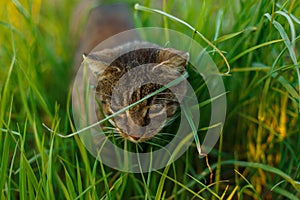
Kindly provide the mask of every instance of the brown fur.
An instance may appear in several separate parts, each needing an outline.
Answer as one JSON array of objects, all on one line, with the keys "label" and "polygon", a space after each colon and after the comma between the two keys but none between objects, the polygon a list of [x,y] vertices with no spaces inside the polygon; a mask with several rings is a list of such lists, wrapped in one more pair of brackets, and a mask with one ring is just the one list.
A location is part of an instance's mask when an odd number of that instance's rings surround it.
[{"label": "brown fur", "polygon": [[[168,48],[163,48],[156,45],[144,42],[130,42],[130,43],[116,47],[112,49],[107,49],[90,54],[87,58],[87,62],[98,78],[98,82],[96,91],[101,105],[106,115],[111,115],[123,108],[130,105],[161,88],[163,86],[157,82],[162,79],[164,83],[171,82],[182,75],[185,71],[185,66],[188,60],[188,53]],[[186,88],[184,82],[172,87],[173,93],[169,88],[163,91],[120,114],[113,119],[116,127],[124,138],[128,139],[135,142],[141,142],[150,139],[158,133],[166,121],[173,117],[185,92]],[[125,74],[129,77],[121,84],[117,84]],[[144,82],[148,84],[140,84],[138,88],[134,88],[135,84],[139,82]],[[179,94],[181,99],[176,98],[174,91]],[[135,67],[140,68],[131,72]],[[136,49],[128,52],[127,49]],[[121,52],[127,52],[127,53],[121,55]],[[115,95],[113,99],[111,95]]]},{"label": "brown fur", "polygon": [[[185,71],[185,66],[188,60],[188,53],[172,49],[163,48],[157,45],[144,42],[133,42],[139,39],[138,34],[130,34],[120,40],[128,42],[120,46],[116,44],[120,41],[110,42],[106,49],[94,52],[88,55],[87,60],[89,67],[98,79],[96,90],[98,101],[103,110],[105,115],[110,115],[125,107],[126,107],[161,88],[163,86],[157,83],[158,79],[164,82],[170,82],[182,75]],[[163,91],[120,114],[113,119],[116,128],[119,132],[121,136],[134,142],[141,142],[150,139],[158,133],[167,121],[173,117],[185,93],[186,87],[184,82],[172,87],[173,93],[170,88]],[[88,54],[99,43],[112,36],[123,31],[134,28],[128,9],[125,5],[119,4],[117,5],[103,6],[99,6],[92,9],[87,19],[87,24],[83,32],[76,52],[74,69],[77,70],[82,60],[82,54]],[[125,84],[117,84],[126,73],[130,76]],[[140,81],[148,81],[149,83],[133,89],[134,84]],[[99,120],[103,118],[99,107],[96,111]],[[130,73],[133,69],[142,65],[144,66],[134,73]],[[174,91],[179,95],[177,99],[174,93]],[[132,52],[126,52],[130,49],[134,49]],[[114,91],[116,85],[119,89]],[[116,98],[111,98],[113,93]],[[77,24],[76,20],[73,24]]]}]

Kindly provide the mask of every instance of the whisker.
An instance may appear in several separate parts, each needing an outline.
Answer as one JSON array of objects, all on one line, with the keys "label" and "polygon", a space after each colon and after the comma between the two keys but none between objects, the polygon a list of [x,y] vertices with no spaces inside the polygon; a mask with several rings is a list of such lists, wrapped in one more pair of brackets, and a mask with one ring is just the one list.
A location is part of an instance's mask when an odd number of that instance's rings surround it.
[{"label": "whisker", "polygon": [[176,134],[168,133],[165,132],[161,133],[161,132],[155,135],[157,136],[154,137],[167,136],[176,136]]},{"label": "whisker", "polygon": [[123,139],[120,135],[111,135],[106,137],[110,138],[114,138],[115,140],[115,141]]},{"label": "whisker", "polygon": [[160,142],[158,143],[164,142],[169,143],[170,141],[162,138],[158,139],[160,138],[153,138],[153,140],[151,141],[156,142]]},{"label": "whisker", "polygon": [[111,130],[104,130],[100,133],[108,134],[114,132]]},{"label": "whisker", "polygon": [[114,130],[118,130],[114,127],[105,127],[102,129]]},{"label": "whisker", "polygon": [[146,141],[145,143],[147,144],[161,148],[163,148],[165,147],[161,145],[150,141]]},{"label": "whisker", "polygon": [[165,127],[166,127],[172,124],[175,120],[176,119],[170,119],[166,122],[165,123],[162,128]]},{"label": "whisker", "polygon": [[140,151],[144,151],[140,143],[136,143],[137,146],[138,144],[138,147],[142,150]]},{"label": "whisker", "polygon": [[170,136],[174,139],[180,137],[176,134],[172,134],[164,133],[160,133],[154,136],[156,137],[152,138],[155,140],[161,140],[165,137]]},{"label": "whisker", "polygon": [[108,134],[108,136],[116,136],[120,134],[115,132],[114,132],[110,132],[106,134]]}]

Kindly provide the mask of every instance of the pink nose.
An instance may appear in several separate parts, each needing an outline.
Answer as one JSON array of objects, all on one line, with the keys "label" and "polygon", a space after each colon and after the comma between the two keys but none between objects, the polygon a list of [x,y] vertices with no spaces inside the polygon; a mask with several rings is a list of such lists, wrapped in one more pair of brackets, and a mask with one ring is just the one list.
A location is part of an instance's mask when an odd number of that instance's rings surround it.
[{"label": "pink nose", "polygon": [[137,136],[132,136],[130,135],[129,137],[136,141],[137,141],[141,138]]}]

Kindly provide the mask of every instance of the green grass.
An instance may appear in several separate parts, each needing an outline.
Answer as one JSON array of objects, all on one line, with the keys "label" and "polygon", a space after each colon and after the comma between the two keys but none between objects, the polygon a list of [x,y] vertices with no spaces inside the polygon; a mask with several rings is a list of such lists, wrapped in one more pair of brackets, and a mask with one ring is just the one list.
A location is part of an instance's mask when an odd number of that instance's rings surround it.
[{"label": "green grass", "polygon": [[[116,171],[102,164],[89,154],[78,137],[62,138],[54,134],[58,132],[66,135],[76,131],[71,118],[70,86],[72,79],[72,64],[78,38],[72,38],[69,29],[70,18],[76,1],[60,1],[59,6],[44,0],[39,11],[37,0],[30,9],[26,3],[31,1],[6,0],[7,6],[0,7],[0,185],[0,199],[179,199],[300,199],[300,147],[299,88],[300,82],[299,63],[300,41],[300,2],[296,0],[284,1],[244,0],[226,1],[194,1],[164,0],[161,4],[156,1],[126,1],[132,10],[136,27],[158,26],[173,29],[195,38],[208,51],[222,73],[227,72],[228,68],[224,59],[212,46],[216,46],[226,58],[230,66],[230,76],[223,76],[227,94],[227,116],[220,141],[206,159],[198,159],[197,143],[193,144],[185,154],[172,164],[160,170],[142,174],[134,174]],[[200,115],[210,117],[209,98],[201,80],[189,80],[194,88],[199,91],[199,97],[202,101],[203,109]],[[163,13],[134,10],[135,2],[146,7],[163,11]],[[200,122],[198,133],[200,139],[207,127],[207,119]],[[168,13],[190,25],[200,33],[198,34],[185,25],[163,14]],[[55,133],[50,132],[41,125],[46,123]],[[199,34],[205,37],[206,41]]]}]

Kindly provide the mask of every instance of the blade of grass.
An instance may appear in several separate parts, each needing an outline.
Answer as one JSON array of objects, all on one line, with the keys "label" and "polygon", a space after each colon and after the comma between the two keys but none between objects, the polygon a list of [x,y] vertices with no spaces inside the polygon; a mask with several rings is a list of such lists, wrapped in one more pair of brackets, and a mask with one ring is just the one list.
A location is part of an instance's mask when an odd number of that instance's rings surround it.
[{"label": "blade of grass", "polygon": [[224,15],[224,11],[223,10],[219,10],[218,13],[216,27],[216,29],[214,37],[214,41],[218,38],[220,33],[220,28],[221,30]]},{"label": "blade of grass", "polygon": [[274,44],[279,43],[283,41],[282,39],[277,39],[279,40],[275,40],[263,43],[250,48],[244,51],[236,56],[229,61],[232,63],[236,61],[243,56],[260,48],[268,46]]},{"label": "blade of grass", "polygon": [[7,193],[7,199],[12,199],[11,194],[12,189],[11,187],[13,179],[12,180],[13,169],[15,162],[15,160],[17,152],[19,145],[18,147],[19,143],[19,139],[15,145],[15,147],[11,161],[9,173],[8,177],[8,181],[6,182],[8,182]]},{"label": "blade of grass", "polygon": [[65,176],[65,180],[66,178],[65,182],[67,186],[68,192],[70,195],[71,199],[75,199],[76,195],[77,196],[74,185],[73,181],[65,166],[64,165]]},{"label": "blade of grass", "polygon": [[[236,37],[250,30],[251,31],[255,31],[258,29],[255,27],[251,27],[253,28],[248,28],[244,30],[234,33],[232,33],[225,35],[222,36],[217,38],[212,42],[215,44],[220,43],[231,39]],[[231,72],[233,70],[232,68]]]},{"label": "blade of grass", "polygon": [[[14,38],[14,34],[12,29],[10,29],[11,41],[12,48],[13,50],[13,54],[11,62],[8,70],[8,74],[2,90],[0,110],[0,128],[2,128],[2,121],[4,118],[5,109],[7,106],[7,95],[11,93],[7,92],[9,91],[9,86],[11,79],[12,72],[14,68],[16,60],[16,47]],[[1,140],[1,136],[0,134],[0,138]]]},{"label": "blade of grass", "polygon": [[279,32],[287,48],[290,55],[291,59],[295,66],[296,71],[298,78],[299,94],[298,111],[300,114],[300,71],[299,66],[295,52],[295,47],[296,35],[294,26],[292,21],[290,18],[290,16],[283,12],[279,11],[275,13],[285,16],[288,21],[291,29],[291,41],[289,38],[286,32],[281,24],[275,20],[271,18],[270,14],[266,13],[265,15]]},{"label": "blade of grass", "polygon": [[6,188],[4,187],[7,181],[7,177],[6,175],[8,171],[8,168],[10,159],[9,157],[10,147],[12,144],[11,136],[9,134],[5,134],[4,139],[4,145],[2,150],[1,148],[2,153],[1,158],[1,162],[0,169],[1,173],[0,180],[0,188]]},{"label": "blade of grass", "polygon": [[70,200],[73,198],[71,198],[67,188],[63,181],[62,181],[60,177],[56,172],[55,176],[56,180],[57,180],[58,184],[60,187],[64,195],[64,197],[66,200]]},{"label": "blade of grass", "polygon": [[137,158],[140,171],[140,172],[144,186],[145,188],[144,187],[145,193],[145,199],[147,199],[151,200],[151,196],[152,196],[150,192],[145,178],[143,173],[142,166],[140,159],[139,148],[137,144],[136,146],[136,151],[138,155]]},{"label": "blade of grass", "polygon": [[[288,199],[299,199],[299,195],[298,198],[296,195],[298,194],[294,194],[290,192],[289,191],[279,187],[275,187],[277,188],[273,188],[272,191],[273,192],[277,194],[278,195],[280,195],[287,198]],[[275,194],[274,195],[275,197]]]},{"label": "blade of grass", "polygon": [[[91,197],[88,192],[93,189],[96,185],[101,183],[103,180],[103,178],[101,178],[98,180],[93,184],[88,184],[88,186],[82,193],[78,193],[80,194],[73,200],[77,200],[83,198],[83,197],[86,193],[87,198],[86,196],[86,199],[90,199]],[[111,174],[107,174],[108,178]]]},{"label": "blade of grass", "polygon": [[200,157],[205,156],[205,154],[202,154],[201,145],[200,140],[198,136],[197,128],[196,128],[194,123],[190,116],[192,116],[191,112],[188,110],[186,110],[185,106],[182,106],[183,112],[185,115],[192,130],[195,142],[197,147],[198,155]]},{"label": "blade of grass", "polygon": [[[75,154],[76,158],[75,156],[76,160],[76,170],[77,186],[78,194],[82,194],[83,190],[83,187],[81,173],[79,163],[77,154],[76,156]],[[80,197],[80,200],[83,200],[83,197]]]},{"label": "blade of grass", "polygon": [[[173,158],[178,152],[181,149],[182,145],[185,145],[187,140],[188,142],[193,136],[192,132],[191,134],[187,135],[184,139],[177,147],[171,155],[167,166],[165,168],[163,172],[163,173],[156,171],[163,176],[160,177],[160,179],[159,184],[157,190],[156,189],[156,194],[155,198],[156,200],[160,200],[162,198],[164,185],[167,177],[167,175],[170,169],[171,163],[175,162],[174,161]],[[176,184],[180,183],[175,179],[173,179],[175,184]],[[181,183],[180,187],[182,185]]]},{"label": "blade of grass", "polygon": [[227,75],[230,73],[230,66],[226,58],[222,52],[212,43],[197,30],[192,26],[186,22],[174,16],[157,9],[147,8],[149,7],[142,6],[137,3],[134,7],[137,11],[138,10],[160,14],[173,20],[184,25],[193,31],[193,33],[195,33],[201,37],[207,44],[216,50],[218,54],[222,57],[226,64],[228,71],[224,74]]},{"label": "blade of grass", "polygon": [[237,186],[235,186],[233,190],[227,198],[227,200],[229,200],[233,199],[235,194],[237,191],[239,187]]},{"label": "blade of grass", "polygon": [[242,174],[235,169],[234,168],[235,173],[237,173],[241,178],[242,176],[242,178],[248,185],[247,186],[252,189],[254,193],[255,193],[257,198],[261,200],[261,197],[260,196],[255,189],[255,188]]}]

